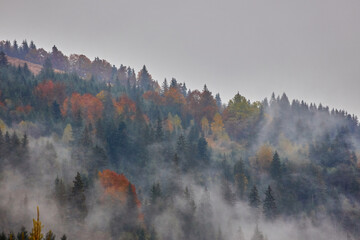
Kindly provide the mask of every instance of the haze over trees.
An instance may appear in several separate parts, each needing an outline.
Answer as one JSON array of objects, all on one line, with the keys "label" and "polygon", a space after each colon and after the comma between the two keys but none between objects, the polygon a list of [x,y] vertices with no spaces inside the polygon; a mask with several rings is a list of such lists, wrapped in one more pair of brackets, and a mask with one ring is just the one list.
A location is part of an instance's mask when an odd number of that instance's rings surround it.
[{"label": "haze over trees", "polygon": [[[360,180],[358,159],[360,148],[360,129],[357,117],[346,112],[297,100],[290,102],[285,93],[280,96],[273,95],[268,99],[252,102],[238,92],[226,105],[221,100],[220,94],[213,93],[206,85],[200,90],[187,89],[186,84],[174,78],[159,83],[145,66],[138,71],[122,65],[117,68],[106,61],[96,58],[92,61],[84,55],[65,56],[55,45],[49,53],[33,43],[2,41],[0,45],[0,197],[0,239],[165,239],[358,239],[360,235]],[[8,56],[43,65],[41,72],[35,75],[27,65],[13,66]],[[42,219],[32,220],[37,205],[40,210]]]}]

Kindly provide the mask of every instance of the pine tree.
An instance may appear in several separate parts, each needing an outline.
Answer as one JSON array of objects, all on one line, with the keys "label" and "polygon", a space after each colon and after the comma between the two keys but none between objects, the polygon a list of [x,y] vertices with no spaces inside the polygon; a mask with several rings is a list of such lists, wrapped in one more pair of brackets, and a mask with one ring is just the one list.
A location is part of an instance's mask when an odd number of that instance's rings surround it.
[{"label": "pine tree", "polygon": [[86,198],[84,192],[85,191],[83,182],[81,178],[81,176],[79,172],[78,171],[74,181],[73,182],[74,185],[72,189],[72,201],[74,209],[73,214],[74,212],[75,218],[76,218],[81,221],[86,217],[87,213]]},{"label": "pine tree", "polygon": [[258,192],[256,185],[255,184],[251,190],[249,197],[249,203],[250,207],[254,208],[255,209],[259,209],[261,202],[259,197]]},{"label": "pine tree", "polygon": [[152,185],[150,192],[150,198],[151,204],[154,204],[161,198],[162,194],[161,190],[160,185],[159,183],[156,183]]},{"label": "pine tree", "polygon": [[263,211],[264,215],[267,220],[272,220],[276,218],[277,214],[277,209],[275,199],[272,195],[272,190],[270,186],[268,186],[268,188],[266,192],[265,193],[266,196],[264,201],[263,202]]},{"label": "pine tree", "polygon": [[274,180],[280,180],[282,176],[282,169],[280,159],[278,154],[277,151],[276,151],[273,157],[273,159],[270,165],[270,174]]},{"label": "pine tree", "polygon": [[46,235],[45,240],[55,240],[55,236],[56,237],[51,230],[49,230]]},{"label": "pine tree", "polygon": [[185,137],[181,134],[178,139],[177,142],[176,149],[177,153],[182,155],[185,154],[186,146],[186,142]]},{"label": "pine tree", "polygon": [[42,230],[43,226],[40,221],[39,214],[39,207],[37,207],[37,220],[33,219],[33,228],[30,234],[30,240],[42,240],[43,238],[43,234],[41,232],[41,228]]},{"label": "pine tree", "polygon": [[62,117],[61,113],[60,106],[57,102],[58,101],[54,101],[52,104],[52,115],[55,120],[60,120]]},{"label": "pine tree", "polygon": [[222,191],[223,197],[227,204],[232,205],[234,205],[235,201],[234,195],[230,186],[230,183],[224,177],[222,180]]},{"label": "pine tree", "polygon": [[137,205],[136,198],[133,185],[129,183],[127,191],[126,206],[126,224],[125,228],[130,229],[131,229],[136,226],[138,214],[138,210]]},{"label": "pine tree", "polygon": [[248,180],[245,174],[245,168],[242,159],[238,160],[234,166],[234,175],[236,187],[237,192],[240,199],[243,199],[246,191],[247,189]]},{"label": "pine tree", "polygon": [[251,239],[252,240],[265,240],[265,238],[262,232],[259,230],[258,225],[256,225],[256,227],[254,231],[254,233]]},{"label": "pine tree", "polygon": [[[25,228],[26,227],[22,226],[20,231],[17,235],[17,240],[28,240],[29,238],[28,233]],[[1,240],[1,237],[0,239]]]},{"label": "pine tree", "polygon": [[40,74],[44,77],[42,78],[53,78],[54,76],[54,72],[52,64],[50,59],[48,58],[47,57],[44,63],[43,67]]},{"label": "pine tree", "polygon": [[162,95],[163,95],[169,90],[169,86],[166,78],[165,78],[163,83],[162,86]]},{"label": "pine tree", "polygon": [[0,53],[0,67],[3,67],[8,65],[8,61],[6,56],[4,52],[2,50]]},{"label": "pine tree", "polygon": [[219,108],[217,109],[221,109],[222,105],[222,101],[220,97],[220,95],[218,92],[215,97],[217,107]]},{"label": "pine tree", "polygon": [[162,121],[161,121],[160,117],[158,117],[157,122],[156,130],[155,135],[156,140],[160,142],[161,141],[163,140],[164,133],[163,135]]}]

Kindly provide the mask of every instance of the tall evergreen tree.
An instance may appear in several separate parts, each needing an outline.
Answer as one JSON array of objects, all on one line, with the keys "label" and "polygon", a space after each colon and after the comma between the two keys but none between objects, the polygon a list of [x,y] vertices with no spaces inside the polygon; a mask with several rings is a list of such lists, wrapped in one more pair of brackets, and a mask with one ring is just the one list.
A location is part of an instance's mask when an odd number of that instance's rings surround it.
[{"label": "tall evergreen tree", "polygon": [[265,193],[265,198],[263,202],[263,211],[264,215],[267,220],[272,220],[276,218],[277,214],[277,208],[276,204],[275,199],[272,194],[272,190],[270,186],[268,186],[268,188],[266,192]]},{"label": "tall evergreen tree", "polygon": [[254,231],[254,233],[251,239],[252,240],[264,240],[266,239],[261,231],[259,229],[257,224],[256,227]]},{"label": "tall evergreen tree", "polygon": [[8,65],[8,61],[6,56],[4,52],[2,51],[0,51],[0,67],[3,67]]},{"label": "tall evergreen tree", "polygon": [[280,159],[278,153],[277,154],[277,150],[273,156],[273,157],[272,161],[270,165],[270,174],[274,180],[280,180],[282,176],[282,169]]},{"label": "tall evergreen tree", "polygon": [[81,221],[87,216],[87,208],[86,203],[85,190],[84,185],[79,172],[78,171],[74,181],[73,182],[72,195],[71,195],[73,207],[73,213],[75,218]]}]

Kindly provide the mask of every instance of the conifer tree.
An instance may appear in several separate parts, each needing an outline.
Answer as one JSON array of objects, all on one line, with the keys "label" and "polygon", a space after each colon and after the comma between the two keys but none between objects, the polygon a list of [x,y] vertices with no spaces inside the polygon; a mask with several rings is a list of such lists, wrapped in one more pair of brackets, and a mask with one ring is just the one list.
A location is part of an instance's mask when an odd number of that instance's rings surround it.
[{"label": "conifer tree", "polygon": [[161,117],[158,117],[157,122],[156,130],[155,135],[156,140],[160,142],[161,141],[163,140],[163,135],[164,135],[163,133],[162,122],[160,118]]},{"label": "conifer tree", "polygon": [[55,240],[55,236],[51,230],[49,230],[46,235],[45,240]]},{"label": "conifer tree", "polygon": [[73,182],[74,185],[72,189],[72,201],[74,209],[73,213],[74,213],[76,219],[83,221],[87,214],[86,198],[84,192],[85,191],[83,182],[81,178],[81,176],[79,172],[78,171],[74,181]]},{"label": "conifer tree", "polygon": [[273,159],[270,165],[270,173],[273,179],[278,180],[280,180],[282,176],[282,169],[280,159],[278,154],[277,151],[276,151],[273,157]]},{"label": "conifer tree", "polygon": [[236,188],[238,196],[242,199],[244,196],[247,189],[248,181],[248,180],[245,174],[245,168],[242,159],[241,159],[235,163],[234,168],[234,175]]},{"label": "conifer tree", "polygon": [[6,56],[4,52],[2,50],[0,53],[0,67],[3,67],[8,65],[8,61]]},{"label": "conifer tree", "polygon": [[251,239],[252,240],[265,240],[265,238],[262,232],[259,230],[258,225],[256,225],[256,227],[254,231],[254,233]]},{"label": "conifer tree", "polygon": [[249,197],[249,203],[250,207],[257,209],[260,207],[261,202],[259,197],[258,192],[256,185],[255,184],[251,190]]},{"label": "conifer tree", "polygon": [[[18,232],[17,236],[17,240],[29,240],[28,232],[26,230],[24,226],[22,227],[21,228],[20,232]],[[0,239],[1,240],[1,237]]]},{"label": "conifer tree", "polygon": [[272,195],[272,190],[270,186],[268,186],[268,188],[266,192],[265,193],[266,196],[264,201],[263,202],[263,211],[264,215],[267,220],[272,220],[276,218],[277,214],[277,209],[275,199]]},{"label": "conifer tree", "polygon": [[156,183],[152,185],[150,192],[150,198],[151,204],[154,204],[161,198],[162,194],[161,190],[160,185],[159,183]]}]

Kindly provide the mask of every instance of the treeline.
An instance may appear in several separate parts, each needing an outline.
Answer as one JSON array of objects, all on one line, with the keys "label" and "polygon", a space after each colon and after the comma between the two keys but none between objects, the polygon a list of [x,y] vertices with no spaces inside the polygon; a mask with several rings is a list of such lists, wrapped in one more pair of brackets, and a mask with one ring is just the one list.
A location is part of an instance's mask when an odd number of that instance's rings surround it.
[{"label": "treeline", "polygon": [[[294,100],[291,104],[285,94],[258,102],[251,102],[238,93],[225,106],[218,93],[214,96],[206,86],[201,90],[188,90],[185,83],[180,83],[174,78],[159,84],[153,79],[145,66],[135,75],[134,70],[123,68],[109,72],[101,68],[95,68],[95,61],[73,71],[71,61],[55,48],[51,54],[38,50],[32,42],[28,48],[25,41],[20,48],[6,40],[0,46],[9,55],[30,61],[28,54],[35,51],[44,55],[42,72],[35,77],[26,66],[13,67],[7,63],[5,54],[0,54],[0,128],[5,134],[0,133],[0,166],[10,165],[31,176],[45,168],[55,182],[49,191],[61,214],[62,222],[71,225],[85,223],[96,207],[109,212],[109,225],[98,231],[105,232],[105,237],[136,239],[175,239],[174,231],[161,220],[164,216],[172,216],[170,223],[177,227],[177,237],[185,239],[223,239],[225,232],[216,222],[209,187],[218,186],[222,199],[228,208],[233,208],[239,203],[248,202],[254,222],[264,221],[269,222],[284,218],[296,218],[305,215],[318,225],[326,215],[350,235],[359,236],[359,210],[344,204],[344,197],[352,207],[357,204],[360,196],[360,179],[358,161],[359,124],[356,117],[345,112]],[[41,151],[30,148],[28,142],[50,135],[54,142],[47,144]],[[58,157],[56,144],[70,151],[69,167],[63,162],[56,164]],[[81,169],[72,184],[65,172],[75,166]],[[253,239],[264,239],[264,235],[256,225]],[[34,155],[45,161],[49,165],[34,164]],[[195,187],[200,187],[202,196],[197,200],[194,191]],[[102,184],[103,194],[96,195],[98,181]],[[55,73],[53,68],[62,69],[66,73]],[[90,75],[79,73],[87,67]],[[158,221],[165,225],[159,228]],[[31,181],[40,181],[33,177]]]}]

